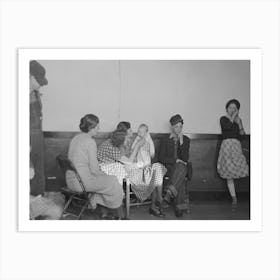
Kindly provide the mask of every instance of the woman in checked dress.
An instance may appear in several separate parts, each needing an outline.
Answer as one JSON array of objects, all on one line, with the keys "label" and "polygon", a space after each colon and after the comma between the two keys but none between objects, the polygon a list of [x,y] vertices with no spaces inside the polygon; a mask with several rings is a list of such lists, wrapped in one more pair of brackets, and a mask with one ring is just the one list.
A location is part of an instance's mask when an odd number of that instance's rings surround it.
[{"label": "woman in checked dress", "polygon": [[147,145],[145,138],[137,139],[132,148],[131,144],[132,132],[129,122],[121,122],[117,127],[117,129],[112,133],[111,138],[103,142],[98,148],[98,160],[103,171],[108,174],[116,176],[120,183],[124,178],[128,178],[132,184],[132,190],[140,201],[144,201],[152,196],[152,203],[150,209],[151,214],[158,217],[164,217],[164,213],[162,207],[162,198],[161,194],[162,190],[163,179],[167,169],[161,163],[154,163],[144,167],[139,167],[136,161],[139,150]]},{"label": "woman in checked dress", "polygon": [[219,174],[222,178],[227,180],[227,184],[232,200],[232,210],[234,211],[237,206],[237,201],[234,182],[234,179],[242,178],[249,175],[249,168],[245,157],[242,152],[242,149],[240,139],[245,133],[243,126],[242,121],[239,115],[240,104],[238,100],[232,99],[227,102],[226,107],[227,115],[220,118],[220,123],[222,132],[222,136],[223,140],[220,148],[217,165],[217,170]]}]

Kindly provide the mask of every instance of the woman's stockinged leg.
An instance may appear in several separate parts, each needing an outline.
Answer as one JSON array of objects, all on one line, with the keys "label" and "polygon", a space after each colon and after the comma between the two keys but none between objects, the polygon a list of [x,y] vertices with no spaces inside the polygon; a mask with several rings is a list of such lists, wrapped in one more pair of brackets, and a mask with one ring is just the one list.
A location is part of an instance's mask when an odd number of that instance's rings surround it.
[{"label": "woman's stockinged leg", "polygon": [[156,189],[152,192],[151,197],[151,206],[152,208],[156,208],[156,204],[157,196]]},{"label": "woman's stockinged leg", "polygon": [[232,179],[227,179],[227,183],[228,189],[230,193],[232,200],[232,210],[235,210],[237,205],[237,201],[235,189],[234,180]]},{"label": "woman's stockinged leg", "polygon": [[163,217],[164,215],[162,211],[161,210],[161,206],[160,209],[158,209],[156,204],[158,196],[157,193],[157,188],[155,188],[152,193],[151,198],[151,205],[149,210],[150,214],[151,214],[158,217]]},{"label": "woman's stockinged leg", "polygon": [[235,189],[234,180],[232,179],[227,179],[227,183],[228,189],[232,198],[236,198],[236,194]]},{"label": "woman's stockinged leg", "polygon": [[116,209],[117,217],[120,219],[124,218],[124,212],[122,204],[120,207]]},{"label": "woman's stockinged leg", "polygon": [[162,186],[158,186],[156,189],[157,193],[157,201],[158,201],[161,206],[163,201],[162,194]]},{"label": "woman's stockinged leg", "polygon": [[[163,217],[164,215],[163,211],[161,210],[162,208],[162,188],[164,172],[163,171],[162,165],[158,163],[154,163],[152,167],[152,177],[150,182],[150,186],[152,187],[156,186],[153,191],[151,195],[151,202],[150,213],[158,217]],[[160,204],[159,210],[156,204],[157,200]]]},{"label": "woman's stockinged leg", "polygon": [[157,200],[159,204],[159,210],[162,216],[165,216],[165,213],[163,207],[163,203],[162,190],[162,186],[163,185],[159,186],[156,188],[157,194]]}]

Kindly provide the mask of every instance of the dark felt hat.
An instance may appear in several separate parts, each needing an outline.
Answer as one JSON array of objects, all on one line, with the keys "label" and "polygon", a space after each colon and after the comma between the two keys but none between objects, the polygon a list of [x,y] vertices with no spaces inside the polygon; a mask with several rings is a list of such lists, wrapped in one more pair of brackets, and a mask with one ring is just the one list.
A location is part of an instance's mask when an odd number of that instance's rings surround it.
[{"label": "dark felt hat", "polygon": [[173,116],[170,118],[170,123],[171,125],[175,125],[180,122],[183,124],[184,122],[182,118],[179,114],[177,114]]},{"label": "dark felt hat", "polygon": [[34,77],[36,80],[40,85],[41,86],[47,85],[48,83],[48,81],[45,76],[46,72],[45,68],[38,62],[36,60],[32,60],[31,62],[30,60],[30,75],[34,76]]}]

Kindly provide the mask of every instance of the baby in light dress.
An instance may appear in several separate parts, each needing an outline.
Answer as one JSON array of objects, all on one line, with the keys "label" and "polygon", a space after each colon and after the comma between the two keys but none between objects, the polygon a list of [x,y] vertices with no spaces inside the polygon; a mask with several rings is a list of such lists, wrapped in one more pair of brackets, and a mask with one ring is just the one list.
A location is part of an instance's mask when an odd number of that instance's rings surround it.
[{"label": "baby in light dress", "polygon": [[132,149],[133,149],[138,141],[142,139],[145,139],[145,143],[139,150],[136,157],[136,161],[137,167],[142,168],[144,168],[151,165],[151,159],[154,157],[155,153],[155,149],[153,141],[150,135],[148,126],[145,124],[141,124],[138,128],[138,134],[134,141],[132,145]]}]

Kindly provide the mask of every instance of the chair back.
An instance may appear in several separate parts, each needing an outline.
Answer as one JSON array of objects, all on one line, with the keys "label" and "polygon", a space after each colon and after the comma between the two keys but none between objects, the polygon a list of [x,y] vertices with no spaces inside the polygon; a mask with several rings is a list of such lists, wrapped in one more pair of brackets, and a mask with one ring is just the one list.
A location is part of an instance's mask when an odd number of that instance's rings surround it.
[{"label": "chair back", "polygon": [[76,169],[72,162],[68,159],[61,155],[58,155],[56,158],[57,163],[62,171],[65,177],[67,171],[73,171],[81,187],[84,194],[86,194],[86,190],[84,185],[79,174]]}]

